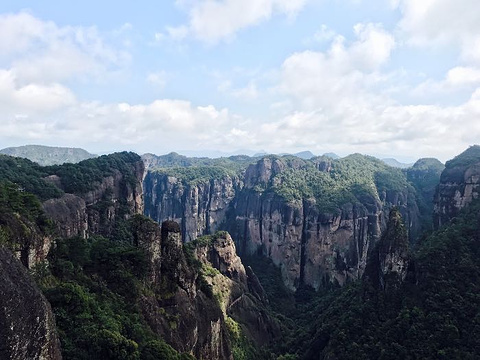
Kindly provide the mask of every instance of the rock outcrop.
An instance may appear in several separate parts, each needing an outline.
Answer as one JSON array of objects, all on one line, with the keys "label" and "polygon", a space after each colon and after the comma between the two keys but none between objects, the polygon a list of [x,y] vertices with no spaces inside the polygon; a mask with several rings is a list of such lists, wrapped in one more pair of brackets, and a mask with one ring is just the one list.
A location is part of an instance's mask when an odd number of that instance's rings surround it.
[{"label": "rock outcrop", "polygon": [[[47,200],[43,203],[43,208],[47,216],[53,220],[61,237],[81,236],[85,238],[92,234],[98,234],[108,236],[112,231],[117,220],[125,220],[136,214],[143,214],[143,197],[142,182],[144,171],[143,163],[138,156],[137,161],[127,164],[129,172],[112,169],[113,174],[104,177],[101,181],[96,183],[93,190],[83,193],[67,193],[60,198]],[[62,187],[62,179],[57,176],[51,176],[45,180]]]},{"label": "rock outcrop", "polygon": [[397,208],[393,208],[390,212],[389,218],[386,229],[382,235],[381,239],[375,246],[369,255],[367,267],[365,275],[373,283],[376,288],[387,289],[396,286],[404,281],[406,277],[409,263],[408,248],[409,243],[406,229],[402,221],[401,215]]},{"label": "rock outcrop", "polygon": [[60,344],[57,337],[54,318],[49,304],[36,286],[23,265],[5,248],[0,246],[0,271],[2,275],[0,282],[0,358],[7,360],[22,360],[26,359],[37,360],[54,360],[61,359]]},{"label": "rock outcrop", "polygon": [[146,219],[137,221],[136,230],[134,236],[139,246],[145,249],[151,264],[151,288],[155,291],[151,296],[145,295],[140,303],[143,315],[153,331],[158,334],[178,351],[194,354],[197,358],[210,359],[232,359],[230,344],[228,338],[228,333],[222,312],[215,298],[199,286],[199,280],[200,273],[192,267],[185,255],[179,225],[172,221],[167,221],[162,224],[161,231],[157,223]]},{"label": "rock outcrop", "polygon": [[[200,239],[194,243],[195,249],[195,257],[202,263],[204,277],[212,288],[214,296],[218,299],[225,320],[230,326],[239,327],[242,333],[259,348],[269,344],[280,336],[280,325],[271,318],[265,307],[267,301],[265,293],[257,277],[249,267],[245,268],[240,258],[237,254],[234,241],[227,232],[222,231]],[[231,337],[239,336],[231,333]]]},{"label": "rock outcrop", "polygon": [[435,221],[435,226],[438,228],[445,224],[458,215],[459,211],[470,203],[475,199],[479,198],[480,192],[480,146],[476,145],[471,147],[445,164],[445,169],[442,173],[437,191],[435,197],[434,217]]},{"label": "rock outcrop", "polygon": [[218,230],[226,230],[230,232],[241,255],[263,254],[273,260],[281,269],[285,284],[293,290],[303,284],[318,288],[332,283],[342,285],[349,280],[360,278],[364,271],[368,252],[386,227],[389,211],[394,206],[398,206],[406,223],[411,238],[415,237],[420,228],[419,213],[413,188],[398,189],[378,188],[376,194],[360,194],[355,202],[346,202],[334,209],[325,210],[323,205],[315,197],[305,196],[296,200],[288,200],[274,189],[282,187],[282,174],[305,171],[310,165],[319,172],[329,174],[334,169],[331,158],[315,158],[310,163],[296,157],[286,160],[276,157],[265,157],[247,168],[241,176],[225,176],[204,181],[187,181],[161,172],[149,171],[144,180],[145,202],[145,214],[157,221],[172,219],[180,223],[184,236],[183,241],[188,242],[200,235],[210,234]]}]

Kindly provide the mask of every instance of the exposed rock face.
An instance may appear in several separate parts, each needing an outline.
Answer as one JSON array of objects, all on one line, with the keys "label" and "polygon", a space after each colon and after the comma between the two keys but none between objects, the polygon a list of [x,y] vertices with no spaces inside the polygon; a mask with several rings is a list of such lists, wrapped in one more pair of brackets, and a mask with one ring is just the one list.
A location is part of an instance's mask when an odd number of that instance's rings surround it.
[{"label": "exposed rock face", "polygon": [[457,215],[460,210],[479,197],[480,193],[480,146],[476,146],[471,147],[461,154],[446,163],[445,169],[442,173],[437,191],[435,196],[434,219],[437,228],[445,224]]},{"label": "exposed rock face", "polygon": [[[415,237],[420,225],[415,196],[409,188],[401,191],[386,190],[379,192],[378,197],[364,195],[360,204],[344,204],[341,208],[331,212],[322,211],[313,197],[297,201],[288,201],[273,192],[264,190],[269,186],[279,185],[277,175],[288,169],[299,169],[306,165],[302,159],[293,159],[287,164],[283,159],[266,157],[247,168],[243,178],[225,176],[220,179],[212,179],[206,182],[188,183],[177,178],[153,172],[147,173],[144,183],[145,197],[145,214],[158,221],[173,219],[180,222],[186,243],[199,235],[212,233],[217,230],[227,230],[232,234],[241,255],[260,253],[272,259],[275,264],[280,266],[285,284],[291,289],[295,289],[302,284],[309,285],[317,289],[327,284],[336,283],[342,285],[350,279],[359,279],[364,272],[368,251],[379,238],[386,225],[390,208],[398,206],[405,220],[411,237]],[[314,159],[315,166],[322,172],[332,171],[331,159]]]},{"label": "exposed rock face", "polygon": [[[142,183],[144,168],[142,161],[138,161],[129,165],[135,180],[134,184],[126,179],[126,175],[115,169],[114,175],[105,177],[93,190],[83,194],[65,194],[62,198],[46,200],[43,205],[44,210],[48,217],[52,219],[56,225],[60,236],[65,237],[80,236],[85,238],[92,234],[110,235],[116,220],[121,219],[127,219],[133,215],[143,213],[143,196]],[[58,184],[59,179],[49,177],[45,180]]]},{"label": "exposed rock face", "polygon": [[[271,343],[280,333],[280,327],[269,315],[265,308],[266,296],[262,287],[251,268],[245,268],[236,252],[235,244],[228,232],[219,232],[209,238],[209,241],[197,244],[195,250],[195,255],[202,263],[208,273],[206,279],[212,287],[214,294],[219,301],[225,318],[238,323],[246,335],[256,346],[260,347]],[[212,272],[211,268],[217,270]]]},{"label": "exposed rock face", "polygon": [[376,245],[369,256],[366,273],[365,274],[373,283],[378,288],[385,289],[396,285],[404,281],[406,277],[409,263],[408,250],[408,236],[404,224],[403,226],[401,215],[397,208],[393,208],[390,213],[387,227],[380,240]]},{"label": "exposed rock face", "polygon": [[38,289],[24,267],[7,249],[0,247],[0,270],[1,276],[0,283],[0,358],[7,360],[22,360],[26,359],[39,360],[52,360],[61,359],[60,344],[57,337],[53,315],[49,304]]},{"label": "exposed rock face", "polygon": [[179,225],[172,221],[163,222],[161,230],[153,221],[145,221],[137,226],[139,232],[134,234],[140,246],[146,250],[152,265],[152,275],[153,287],[156,291],[155,295],[143,297],[140,306],[147,321],[153,330],[160,335],[178,351],[192,353],[198,358],[217,360],[224,359],[232,359],[227,330],[225,325],[224,318],[216,300],[197,287],[198,272],[191,268],[185,257]]},{"label": "exposed rock face", "polygon": [[30,269],[39,263],[45,260],[48,254],[52,241],[51,237],[43,233],[35,222],[23,217],[18,214],[0,212],[0,229],[8,229],[8,243],[6,244],[18,260],[26,267]]},{"label": "exposed rock face", "polygon": [[148,172],[145,177],[144,186],[144,191],[145,209],[145,215],[159,222],[170,220],[178,222],[181,226],[184,242],[190,242],[199,236],[212,233],[218,230],[227,217],[227,212],[232,201],[241,185],[239,178],[225,177],[221,179],[214,179],[194,185],[185,184],[180,180],[172,176],[159,175],[154,172]]}]

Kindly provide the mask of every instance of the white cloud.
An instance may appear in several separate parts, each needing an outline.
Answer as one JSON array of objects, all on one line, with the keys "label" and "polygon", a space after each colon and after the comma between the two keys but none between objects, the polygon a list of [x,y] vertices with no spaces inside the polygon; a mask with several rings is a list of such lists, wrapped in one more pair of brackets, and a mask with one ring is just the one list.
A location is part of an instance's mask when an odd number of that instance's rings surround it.
[{"label": "white cloud", "polygon": [[[57,108],[44,103],[44,112],[30,111],[28,107],[20,106],[16,109],[1,108],[0,113],[2,119],[2,132],[0,139],[9,139],[16,138],[41,140],[44,144],[56,141],[71,144],[89,144],[97,147],[124,148],[132,145],[139,151],[154,151],[160,143],[161,149],[175,149],[201,147],[227,137],[231,130],[235,128],[238,118],[229,114],[228,109],[218,109],[211,105],[205,106],[194,106],[188,101],[169,99],[160,99],[147,104],[136,104],[120,103],[105,104],[97,102],[81,103],[77,102],[57,104],[63,106],[60,113]],[[31,95],[39,99],[37,92],[45,89],[26,88],[20,91],[19,100],[23,100],[23,96]],[[55,92],[58,88],[49,89],[52,101],[57,99]],[[15,110],[27,111],[26,114]],[[61,93],[57,98],[64,97]]]},{"label": "white cloud", "polygon": [[3,111],[16,112],[23,112],[27,111],[32,114],[39,112],[50,112],[72,104],[76,101],[72,92],[67,88],[57,83],[46,85],[32,83],[25,85],[19,85],[16,77],[13,71],[0,70],[0,103]]},{"label": "white cloud", "polygon": [[480,83],[480,68],[466,67],[458,66],[448,71],[446,79],[447,82],[453,85],[460,85]]},{"label": "white cloud", "polygon": [[43,21],[28,13],[22,12],[17,14],[0,15],[0,59],[10,64],[11,70],[15,72],[17,80],[24,84],[32,82],[40,82],[44,83],[57,82],[76,77],[82,78],[86,77],[98,79],[104,78],[110,70],[115,70],[129,63],[130,55],[124,51],[117,50],[107,45],[95,27],[60,27],[49,21]]},{"label": "white cloud", "polygon": [[428,79],[416,86],[411,92],[412,95],[419,98],[425,98],[433,95],[452,94],[467,89],[473,90],[480,85],[480,68],[473,67],[457,66],[448,71],[443,79],[439,81]]},{"label": "white cloud", "polygon": [[[182,25],[178,27],[166,27],[168,37],[179,40],[184,38],[189,34],[201,41],[209,43],[216,43],[223,40],[232,38],[239,30],[256,25],[271,18],[274,14],[283,14],[292,19],[305,5],[308,0],[223,0],[219,1],[213,0],[200,0],[192,3],[188,9],[189,13],[189,21],[188,25]],[[157,40],[166,36],[160,33],[156,35]],[[181,6],[186,9],[186,6]]]},{"label": "white cloud", "polygon": [[399,24],[400,29],[407,35],[407,40],[412,44],[418,46],[438,46],[447,45],[460,47],[462,58],[469,61],[476,61],[480,60],[480,25],[479,17],[480,11],[480,2],[476,0],[459,0],[455,1],[447,0],[400,0],[398,4],[402,12],[402,19]]},{"label": "white cloud", "polygon": [[[298,100],[303,109],[313,110],[336,107],[339,102],[345,106],[363,108],[365,104],[378,103],[383,103],[388,100],[381,94],[377,95],[367,90],[383,80],[377,71],[388,59],[395,45],[393,37],[379,26],[372,24],[355,25],[355,33],[358,39],[350,44],[346,44],[346,40],[340,36],[336,36],[327,52],[306,51],[293,54],[285,60],[282,66],[282,78],[280,90]],[[378,51],[377,47],[383,48]]]},{"label": "white cloud", "polygon": [[[382,68],[389,60],[395,45],[394,37],[376,24],[361,24],[354,27],[356,40],[350,43],[342,36],[336,35],[327,51],[305,51],[292,54],[283,62],[279,90],[286,96],[284,112],[280,118],[259,126],[259,130],[251,130],[251,145],[280,152],[306,147],[314,151],[336,151],[342,153],[354,152],[384,154],[401,154],[405,156],[439,156],[443,161],[451,157],[480,137],[480,125],[470,125],[480,112],[480,94],[457,106],[425,105],[406,105],[396,102],[385,89],[396,84],[398,74],[383,73]],[[444,82],[452,86],[478,86],[479,69],[472,67],[455,67],[446,76]]]},{"label": "white cloud", "polygon": [[355,35],[357,36],[358,40],[351,47],[350,51],[356,66],[368,70],[372,70],[376,69],[383,64],[389,59],[391,53],[395,46],[395,41],[393,36],[382,28],[380,25],[368,23],[369,24],[358,24],[354,26]]},{"label": "white cloud", "polygon": [[316,42],[321,43],[333,40],[336,35],[337,37],[337,33],[324,24],[322,24],[319,30],[311,37],[304,40],[305,45],[309,45]]},{"label": "white cloud", "polygon": [[249,100],[253,100],[258,98],[259,96],[259,91],[255,82],[254,81],[250,81],[247,86],[242,88],[236,89],[232,92],[233,96],[242,99]]}]

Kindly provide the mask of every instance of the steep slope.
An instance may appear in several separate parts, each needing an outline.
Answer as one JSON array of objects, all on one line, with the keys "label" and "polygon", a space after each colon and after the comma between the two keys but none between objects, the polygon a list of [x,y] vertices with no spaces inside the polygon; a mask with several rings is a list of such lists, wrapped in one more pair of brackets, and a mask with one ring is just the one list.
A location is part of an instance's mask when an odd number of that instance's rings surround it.
[{"label": "steep slope", "polygon": [[16,157],[25,158],[37,163],[42,166],[57,165],[65,163],[77,163],[84,160],[96,157],[97,155],[88,153],[86,150],[78,148],[58,147],[53,147],[37,145],[27,145],[25,146],[5,148],[0,150],[0,153],[3,154]]},{"label": "steep slope", "polygon": [[[0,158],[0,169],[7,179],[23,183],[6,182],[0,184],[0,267],[9,274],[0,281],[1,325],[12,330],[0,335],[2,358],[61,358],[54,324],[56,323],[65,359],[190,359],[194,357],[208,359],[232,359],[233,354],[251,359],[260,358],[259,349],[273,340],[279,329],[266,310],[260,284],[251,270],[245,269],[228,234],[222,234],[200,248],[184,247],[179,225],[171,221],[164,222],[161,227],[155,222],[140,215],[143,211],[142,187],[143,163],[137,154],[120,153],[72,164],[42,168],[26,159]],[[48,301],[38,291],[26,271],[26,267],[30,268]],[[14,307],[13,297],[26,300],[24,306]],[[43,201],[24,189],[32,189]]]},{"label": "steep slope", "polygon": [[[480,299],[477,295],[480,289],[480,200],[473,196],[460,207],[453,207],[443,215],[454,215],[451,220],[422,240],[411,251],[398,211],[392,210],[387,227],[380,240],[369,255],[368,264],[363,279],[334,292],[318,295],[297,297],[297,305],[302,311],[287,314],[293,326],[285,346],[277,346],[277,353],[301,359],[477,359],[480,346],[479,335]],[[480,158],[475,148],[471,148],[447,164],[442,176],[443,182],[438,189],[445,204],[454,204],[469,186],[475,190],[470,176]],[[285,302],[285,298],[269,296],[270,301]],[[274,303],[275,308],[282,308]]]},{"label": "steep slope", "polygon": [[368,280],[347,287],[337,292],[311,301],[308,313],[299,314],[295,321],[298,326],[295,336],[291,336],[286,348],[300,359],[464,359],[477,359],[480,347],[479,332],[480,300],[477,294],[480,289],[480,235],[480,205],[476,199],[470,207],[461,211],[454,223],[447,225],[427,238],[413,256],[404,281],[385,288],[376,286]]},{"label": "steep slope", "polygon": [[342,284],[362,276],[366,262],[366,255],[385,227],[391,206],[398,206],[406,220],[410,236],[413,240],[420,231],[419,215],[414,191],[400,170],[391,168],[376,159],[356,154],[342,159],[335,160],[321,156],[308,161],[290,156],[281,157],[267,156],[246,168],[193,166],[186,168],[164,168],[147,172],[144,182],[145,204],[145,214],[158,221],[173,219],[181,224],[186,243],[200,235],[212,233],[217,230],[228,230],[236,242],[240,254],[247,255],[258,253],[265,255],[281,268],[284,281],[292,290],[306,284],[317,289],[330,284]]},{"label": "steep slope", "polygon": [[435,196],[435,208],[434,212],[435,220],[435,226],[438,228],[447,223],[458,214],[460,210],[479,197],[480,183],[480,146],[476,145],[471,147],[445,164],[445,169],[442,173],[439,186]]},{"label": "steep slope", "polygon": [[92,234],[108,236],[114,231],[114,227],[118,220],[125,220],[135,214],[143,214],[142,183],[144,168],[143,163],[137,154],[123,152],[84,161],[78,164],[69,164],[46,168],[50,175],[43,179],[64,191],[64,195],[59,198],[51,199],[44,202],[43,206],[47,216],[54,221],[62,237],[80,236],[87,237]]},{"label": "steep slope", "polygon": [[13,360],[30,359],[61,359],[60,347],[55,326],[55,321],[49,304],[37,287],[26,270],[26,266],[32,266],[39,260],[36,256],[45,257],[49,250],[50,240],[47,234],[50,227],[42,213],[40,202],[32,195],[19,190],[17,186],[11,183],[0,183],[0,271],[2,275],[0,279],[0,330],[0,358]]},{"label": "steep slope", "polygon": [[417,203],[420,211],[422,227],[425,231],[433,229],[434,198],[437,188],[440,183],[440,178],[445,167],[439,160],[432,158],[424,158],[418,160],[412,167],[404,170],[408,180],[413,185],[416,190],[417,198]]},{"label": "steep slope", "polygon": [[17,360],[30,359],[34,360],[47,359],[53,360],[62,359],[59,342],[56,331],[54,318],[49,304],[27,272],[25,268],[17,259],[13,257],[11,252],[0,245],[0,269],[2,276],[0,283],[0,333],[0,358],[7,360]]}]

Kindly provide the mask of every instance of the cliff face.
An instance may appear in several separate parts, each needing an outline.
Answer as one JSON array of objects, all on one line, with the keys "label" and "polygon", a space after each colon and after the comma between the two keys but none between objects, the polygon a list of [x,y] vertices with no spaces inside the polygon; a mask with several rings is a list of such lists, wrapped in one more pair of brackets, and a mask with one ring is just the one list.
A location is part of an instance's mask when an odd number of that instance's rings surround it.
[{"label": "cliff face", "polygon": [[0,283],[0,323],[1,327],[0,336],[0,359],[19,360],[27,359],[38,360],[54,360],[61,359],[60,346],[56,333],[54,318],[49,304],[38,289],[22,264],[14,258],[9,250],[0,246],[0,271],[2,275]]},{"label": "cliff face", "polygon": [[229,324],[230,335],[233,341],[237,341],[240,334],[232,331],[232,327],[238,327],[243,334],[259,348],[268,345],[280,335],[280,327],[269,315],[265,307],[266,301],[266,294],[252,270],[244,267],[240,258],[237,254],[234,242],[228,232],[219,232],[214,235],[204,238],[200,241],[195,242],[195,256],[202,263],[204,275],[207,281],[212,287],[213,294],[219,301],[225,321]]},{"label": "cliff face", "polygon": [[144,317],[152,330],[163,338],[177,350],[181,352],[193,353],[197,358],[214,359],[232,359],[228,336],[228,332],[220,309],[217,302],[213,297],[209,297],[198,285],[200,273],[191,266],[186,259],[181,238],[180,228],[177,223],[171,221],[163,222],[161,230],[157,223],[150,221],[140,221],[136,226],[134,236],[139,246],[146,250],[151,266],[151,286],[155,293],[151,295],[144,295],[140,301],[140,305]]},{"label": "cliff face", "polygon": [[376,288],[381,289],[388,289],[397,286],[406,279],[409,262],[408,249],[409,242],[406,229],[402,221],[401,215],[397,208],[393,208],[390,212],[387,227],[378,243],[374,247],[372,251],[369,255],[365,276],[370,279]]},{"label": "cliff face", "polygon": [[[92,234],[110,235],[117,220],[125,220],[135,214],[143,214],[143,197],[142,182],[144,170],[143,162],[139,160],[128,165],[128,173],[114,169],[112,175],[105,176],[102,180],[96,183],[93,190],[82,193],[67,193],[60,198],[47,200],[43,204],[43,208],[47,216],[53,220],[61,237],[81,236],[85,238]],[[62,178],[53,174],[45,179],[63,189]]]},{"label": "cliff face", "polygon": [[435,227],[439,228],[453,218],[458,215],[459,211],[466,206],[479,197],[480,193],[480,146],[476,146],[471,147],[461,154],[446,163],[445,169],[442,173],[439,185],[435,195],[434,220]]},{"label": "cliff face", "polygon": [[144,182],[145,215],[157,221],[172,220],[180,224],[185,243],[191,241],[202,235],[213,233],[218,230],[223,221],[227,218],[227,212],[241,184],[238,178],[228,176],[218,179],[214,179],[196,184],[186,184],[176,177],[156,174],[155,172],[147,172]]},{"label": "cliff face", "polygon": [[[173,219],[180,222],[184,233],[184,241],[188,242],[201,234],[209,234],[217,230],[227,230],[232,234],[240,254],[248,255],[258,253],[265,255],[281,268],[284,281],[289,288],[294,289],[303,284],[318,288],[331,283],[343,284],[350,279],[360,278],[365,268],[367,253],[385,228],[390,208],[398,206],[405,220],[411,237],[414,238],[419,230],[419,216],[414,193],[408,188],[398,190],[378,188],[377,195],[365,194],[358,196],[355,202],[346,201],[335,209],[325,209],[321,201],[311,195],[289,200],[275,190],[282,187],[290,174],[303,171],[309,163],[297,158],[286,161],[280,158],[267,157],[248,167],[241,177],[225,176],[204,181],[190,182],[162,173],[148,172],[144,180],[145,200],[145,214],[158,221]],[[312,163],[318,172],[328,174],[333,168],[331,159],[317,158]]]}]

